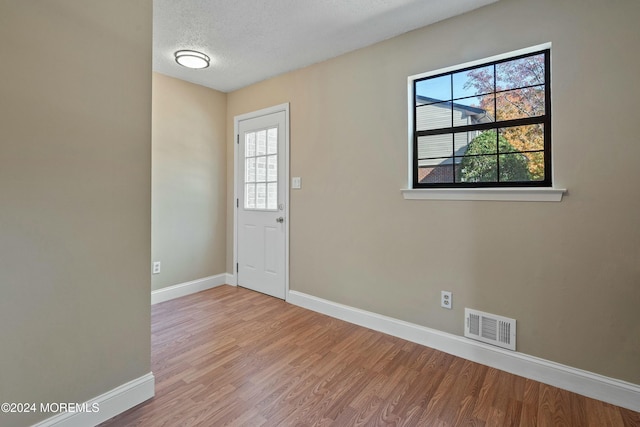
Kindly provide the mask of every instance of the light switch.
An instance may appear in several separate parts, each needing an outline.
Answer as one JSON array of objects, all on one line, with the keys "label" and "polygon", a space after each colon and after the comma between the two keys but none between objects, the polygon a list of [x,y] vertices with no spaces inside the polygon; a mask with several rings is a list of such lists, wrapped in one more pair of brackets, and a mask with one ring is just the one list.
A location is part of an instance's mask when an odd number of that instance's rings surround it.
[{"label": "light switch", "polygon": [[292,188],[295,189],[300,189],[301,187],[301,177],[293,177],[292,180]]}]

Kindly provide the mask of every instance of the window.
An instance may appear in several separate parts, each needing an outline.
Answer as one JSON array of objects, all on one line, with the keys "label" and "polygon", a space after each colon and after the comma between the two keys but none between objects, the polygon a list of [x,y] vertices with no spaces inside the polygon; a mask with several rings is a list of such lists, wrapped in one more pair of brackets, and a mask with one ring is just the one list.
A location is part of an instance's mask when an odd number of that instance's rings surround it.
[{"label": "window", "polygon": [[536,49],[437,71],[410,78],[412,93],[412,176],[413,188],[548,187],[552,185],[551,168],[550,49]]},{"label": "window", "polygon": [[268,210],[273,211],[277,210],[278,194],[278,127],[245,133],[245,176],[244,183],[245,187],[244,208],[248,210]]}]

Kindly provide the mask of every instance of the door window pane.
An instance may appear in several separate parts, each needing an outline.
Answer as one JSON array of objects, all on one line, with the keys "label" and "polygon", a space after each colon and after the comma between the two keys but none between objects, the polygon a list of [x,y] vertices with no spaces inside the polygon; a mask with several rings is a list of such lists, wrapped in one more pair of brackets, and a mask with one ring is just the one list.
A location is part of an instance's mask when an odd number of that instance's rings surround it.
[{"label": "door window pane", "polygon": [[261,156],[256,158],[256,181],[259,182],[265,182],[266,180],[266,158],[265,156]]},{"label": "door window pane", "polygon": [[256,207],[256,203],[255,184],[246,184],[245,187],[245,208],[248,209],[253,209]]},{"label": "door window pane", "polygon": [[245,157],[251,157],[255,156],[256,145],[255,138],[255,132],[250,132],[245,135]]},{"label": "door window pane", "polygon": [[266,130],[262,130],[262,131],[257,132],[256,139],[257,139],[256,144],[256,155],[260,156],[261,155],[265,155],[266,153]]},{"label": "door window pane", "polygon": [[266,184],[262,183],[258,183],[257,185],[256,183],[256,208],[259,209],[265,209],[266,207]]},{"label": "door window pane", "polygon": [[245,184],[244,209],[277,210],[278,206],[278,127],[245,133],[245,170],[244,174]]},{"label": "door window pane", "polygon": [[267,181],[272,182],[277,182],[278,174],[277,163],[277,159],[278,161],[277,155],[270,155],[272,156],[268,156],[267,161]]},{"label": "door window pane", "polygon": [[278,129],[276,128],[272,128],[267,131],[267,154],[276,154],[277,152],[277,133]]},{"label": "door window pane", "polygon": [[248,158],[245,162],[245,182],[249,183],[250,182],[255,182],[256,178],[256,163],[255,158]]}]

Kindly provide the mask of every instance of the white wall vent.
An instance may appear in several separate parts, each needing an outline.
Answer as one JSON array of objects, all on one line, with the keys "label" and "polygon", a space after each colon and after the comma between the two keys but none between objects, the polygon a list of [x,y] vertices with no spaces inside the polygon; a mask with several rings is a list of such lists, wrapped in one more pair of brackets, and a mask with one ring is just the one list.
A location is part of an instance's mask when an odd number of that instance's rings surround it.
[{"label": "white wall vent", "polygon": [[465,327],[464,336],[473,339],[515,351],[516,349],[516,320],[467,308],[465,308]]}]

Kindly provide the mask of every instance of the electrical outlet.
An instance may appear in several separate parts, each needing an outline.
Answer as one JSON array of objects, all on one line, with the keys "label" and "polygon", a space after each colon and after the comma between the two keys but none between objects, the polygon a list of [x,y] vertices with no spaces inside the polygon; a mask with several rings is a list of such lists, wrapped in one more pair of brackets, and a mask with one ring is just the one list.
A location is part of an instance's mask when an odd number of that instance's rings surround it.
[{"label": "electrical outlet", "polygon": [[157,261],[158,262],[153,262],[152,273],[153,274],[159,274],[161,271],[161,262]]},{"label": "electrical outlet", "polygon": [[452,309],[452,292],[448,291],[441,291],[441,307],[448,309]]}]

